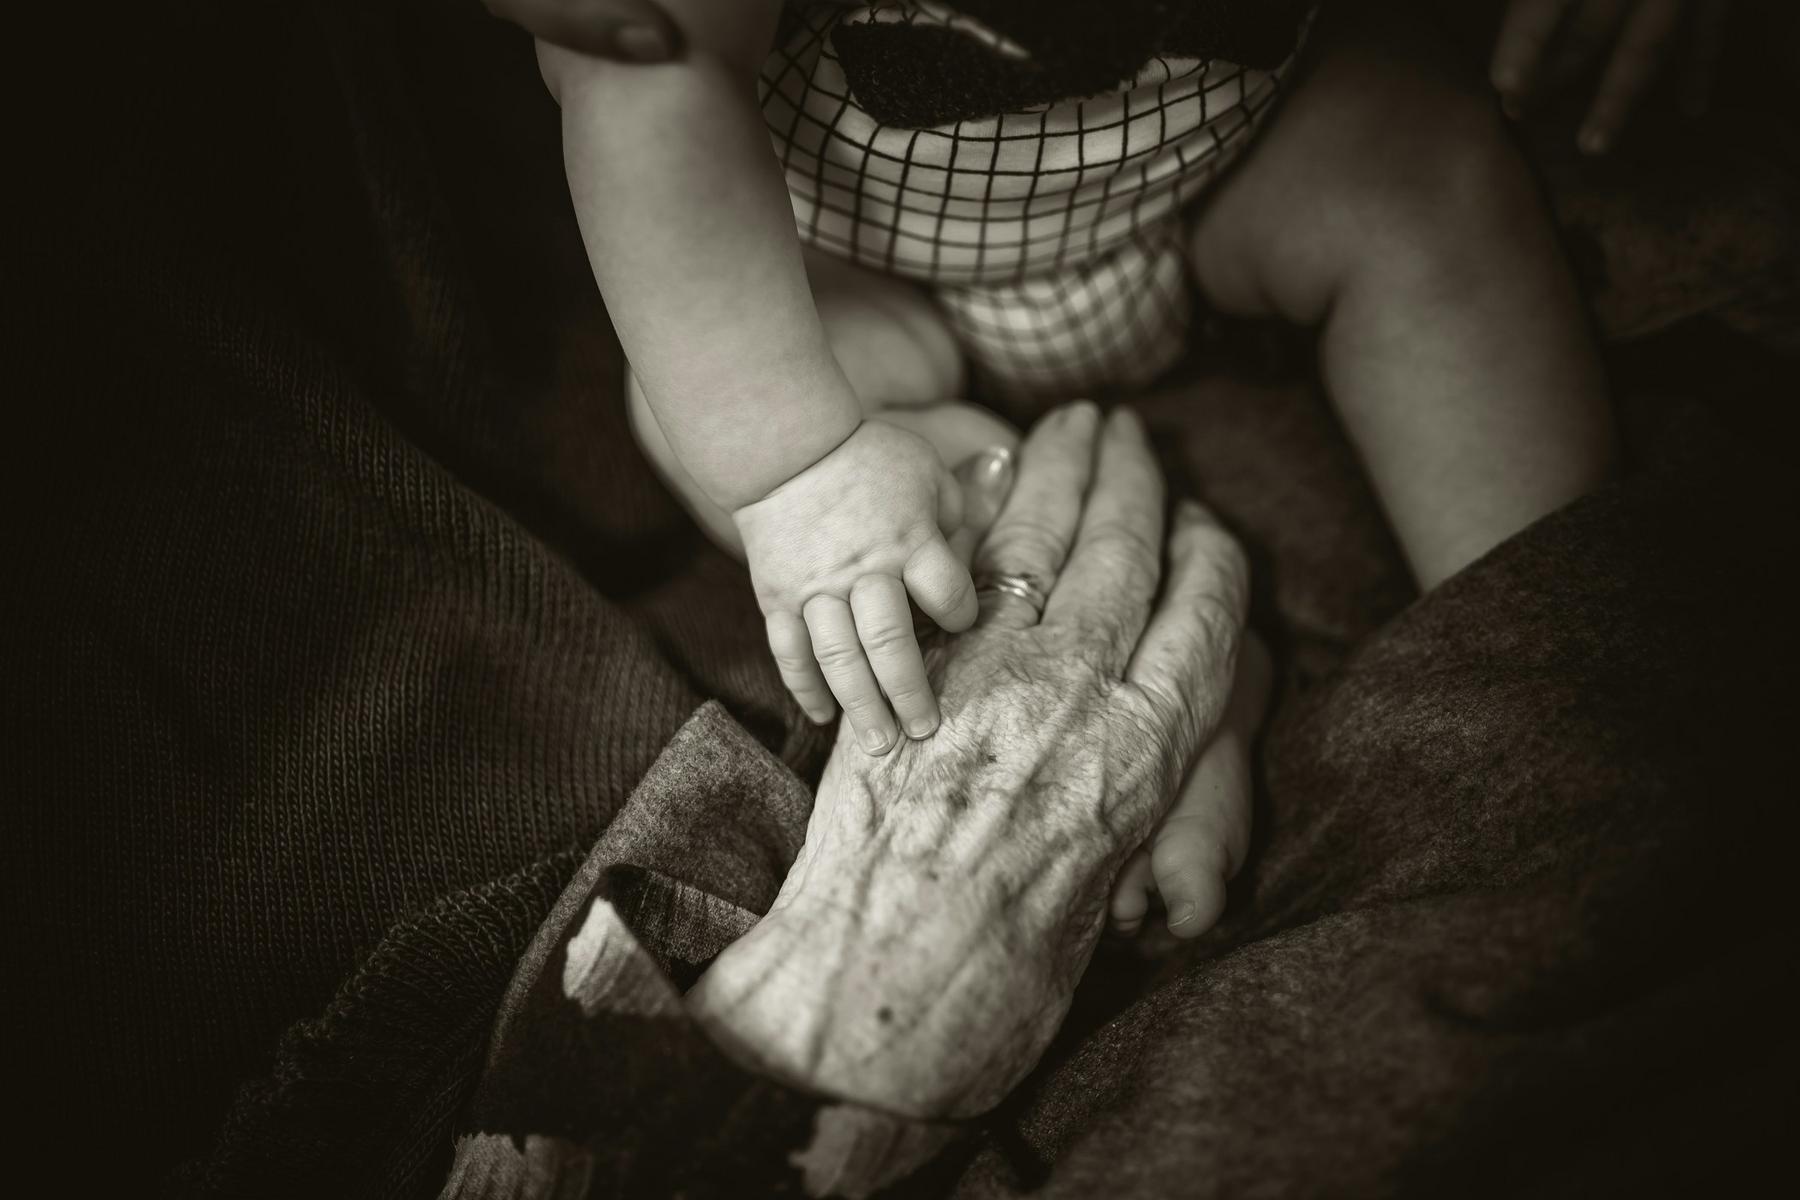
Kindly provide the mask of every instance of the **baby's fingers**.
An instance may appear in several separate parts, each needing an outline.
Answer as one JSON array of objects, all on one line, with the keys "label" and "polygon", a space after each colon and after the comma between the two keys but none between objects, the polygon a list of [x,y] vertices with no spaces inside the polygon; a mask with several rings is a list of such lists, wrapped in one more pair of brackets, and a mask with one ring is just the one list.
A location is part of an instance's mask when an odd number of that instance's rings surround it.
[{"label": "baby's fingers", "polygon": [[804,614],[816,663],[851,725],[861,746],[870,754],[885,754],[897,740],[893,720],[863,649],[849,602],[834,596],[815,596],[805,604]]},{"label": "baby's fingers", "polygon": [[928,737],[938,726],[939,714],[915,634],[906,590],[901,580],[890,575],[867,575],[856,581],[850,594],[855,626],[873,673],[906,734],[914,738]]},{"label": "baby's fingers", "polygon": [[950,632],[960,632],[974,624],[978,609],[974,585],[967,568],[941,536],[935,536],[913,553],[903,570],[905,588],[922,611],[941,628]]},{"label": "baby's fingers", "polygon": [[826,724],[837,712],[832,696],[815,658],[809,631],[799,615],[789,612],[776,612],[767,617],[766,628],[769,645],[784,684],[809,718],[816,724]]},{"label": "baby's fingers", "polygon": [[1598,154],[1608,151],[1636,105],[1660,71],[1681,18],[1684,0],[1644,0],[1629,18],[1578,135],[1578,144],[1585,153]]}]

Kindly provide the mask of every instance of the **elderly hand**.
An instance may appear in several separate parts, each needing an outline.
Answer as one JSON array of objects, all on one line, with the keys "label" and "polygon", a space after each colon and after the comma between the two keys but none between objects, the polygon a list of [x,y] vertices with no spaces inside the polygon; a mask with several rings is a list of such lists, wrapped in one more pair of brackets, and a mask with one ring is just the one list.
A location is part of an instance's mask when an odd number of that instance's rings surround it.
[{"label": "elderly hand", "polygon": [[540,40],[595,56],[641,62],[662,62],[674,57],[680,49],[680,33],[660,5],[649,0],[483,0],[493,15],[518,24]]},{"label": "elderly hand", "polygon": [[1509,114],[1518,116],[1544,88],[1585,73],[1604,55],[1605,63],[1594,97],[1578,132],[1578,144],[1589,154],[1609,150],[1640,100],[1678,47],[1685,53],[1684,108],[1695,114],[1704,106],[1720,51],[1730,0],[1509,0],[1489,71]]},{"label": "elderly hand", "polygon": [[1122,865],[1162,817],[1188,764],[1226,712],[1245,615],[1248,570],[1237,544],[1198,505],[1178,505],[1165,547],[1162,482],[1136,417],[1122,411],[1101,424],[1093,406],[1077,405],[1044,418],[1022,446],[1013,492],[977,555],[977,574],[1034,580],[1048,595],[1041,618],[1034,600],[1003,590],[986,590],[977,626],[931,652],[945,720],[936,736],[873,760],[842,740],[822,780],[805,843],[768,917],[722,954],[690,995],[691,1008],[723,1045],[769,1075],[889,1111],[921,1117],[967,1116],[994,1106],[1033,1066],[1058,1028],[1106,920],[1108,893]]}]

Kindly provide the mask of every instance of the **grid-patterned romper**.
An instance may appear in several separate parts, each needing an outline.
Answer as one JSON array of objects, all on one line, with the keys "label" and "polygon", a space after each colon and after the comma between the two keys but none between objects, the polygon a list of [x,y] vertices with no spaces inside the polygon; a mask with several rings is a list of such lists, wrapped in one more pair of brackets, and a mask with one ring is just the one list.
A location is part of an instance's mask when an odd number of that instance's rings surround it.
[{"label": "grid-patterned romper", "polygon": [[1216,60],[1157,56],[1111,93],[931,128],[883,126],[854,100],[831,38],[839,24],[871,21],[934,22],[976,37],[1002,56],[1025,53],[1001,36],[933,3],[905,3],[856,8],[814,3],[797,11],[793,35],[766,60],[761,79],[762,108],[784,169],[802,241],[870,268],[931,285],[964,348],[987,385],[1015,394],[1068,395],[1100,387],[1141,385],[1173,364],[1183,352],[1193,312],[1181,242],[1181,211],[1242,151],[1277,96],[1294,56],[1271,70],[1253,70]]}]

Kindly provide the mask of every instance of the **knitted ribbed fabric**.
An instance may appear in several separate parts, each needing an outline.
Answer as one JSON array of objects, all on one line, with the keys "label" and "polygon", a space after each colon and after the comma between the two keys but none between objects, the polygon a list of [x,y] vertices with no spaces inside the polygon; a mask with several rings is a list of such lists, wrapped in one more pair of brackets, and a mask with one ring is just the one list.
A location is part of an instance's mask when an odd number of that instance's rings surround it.
[{"label": "knitted ribbed fabric", "polygon": [[24,352],[25,425],[6,434],[8,488],[24,487],[5,530],[0,626],[8,919],[6,1026],[55,1051],[48,1076],[26,1075],[39,1113],[112,1132],[101,1168],[148,1171],[205,1151],[238,1085],[263,1070],[286,1027],[322,1012],[350,971],[399,919],[454,897],[482,912],[499,960],[518,953],[541,918],[510,884],[483,902],[472,892],[525,871],[529,895],[559,890],[555,855],[588,847],[701,697],[716,696],[803,773],[815,768],[824,738],[791,711],[767,655],[747,577],[692,528],[634,448],[617,395],[621,361],[570,219],[554,114],[521,35],[468,5],[147,6],[93,50],[94,89],[74,99],[35,169],[23,277],[7,278],[9,335]]}]

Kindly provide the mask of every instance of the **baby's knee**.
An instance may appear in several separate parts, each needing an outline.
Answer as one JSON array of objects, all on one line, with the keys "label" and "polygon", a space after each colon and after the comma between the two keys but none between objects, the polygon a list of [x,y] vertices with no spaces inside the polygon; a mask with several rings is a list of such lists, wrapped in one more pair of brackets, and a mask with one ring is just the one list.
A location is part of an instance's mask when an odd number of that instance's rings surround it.
[{"label": "baby's knee", "polygon": [[1550,224],[1539,187],[1498,112],[1486,98],[1447,91],[1440,102],[1386,132],[1399,144],[1380,157],[1380,169],[1352,174],[1340,198],[1349,218],[1345,230],[1354,240],[1347,266],[1359,274],[1375,273],[1383,277],[1451,277],[1472,280],[1534,239],[1520,236]]}]

